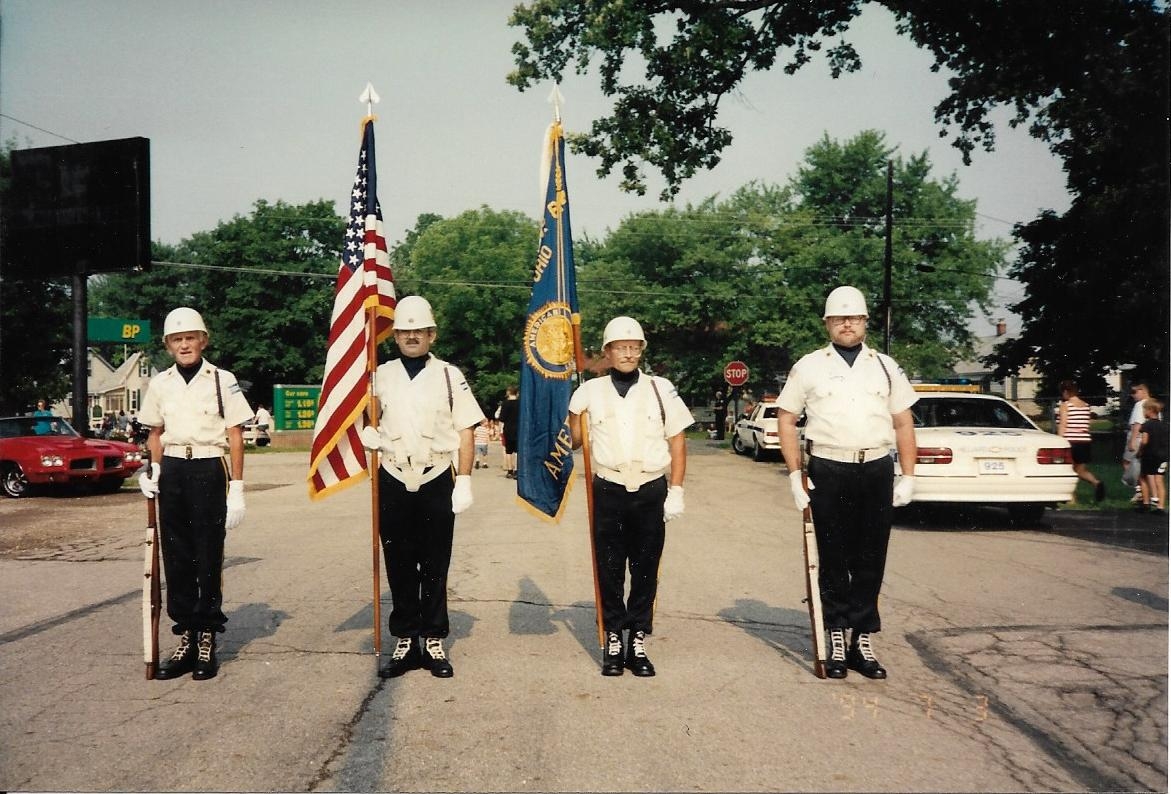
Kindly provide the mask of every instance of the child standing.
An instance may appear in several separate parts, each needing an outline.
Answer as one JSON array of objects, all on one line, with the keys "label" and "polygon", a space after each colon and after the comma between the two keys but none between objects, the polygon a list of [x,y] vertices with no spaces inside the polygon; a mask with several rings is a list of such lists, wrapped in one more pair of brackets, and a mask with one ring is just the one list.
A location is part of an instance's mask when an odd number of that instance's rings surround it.
[{"label": "child standing", "polygon": [[1144,421],[1140,430],[1139,456],[1141,464],[1141,471],[1146,499],[1140,510],[1153,510],[1157,512],[1164,512],[1166,508],[1164,478],[1167,468],[1169,446],[1167,425],[1160,417],[1164,406],[1159,400],[1149,398],[1144,401],[1143,408]]},{"label": "child standing", "polygon": [[474,469],[487,468],[488,445],[490,437],[489,420],[485,418],[475,427],[473,435],[474,439],[475,458]]}]

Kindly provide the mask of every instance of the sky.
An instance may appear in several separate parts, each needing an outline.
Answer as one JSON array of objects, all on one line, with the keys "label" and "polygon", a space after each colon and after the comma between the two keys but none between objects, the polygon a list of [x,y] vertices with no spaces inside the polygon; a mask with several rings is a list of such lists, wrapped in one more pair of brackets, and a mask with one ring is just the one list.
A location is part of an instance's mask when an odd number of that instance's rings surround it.
[{"label": "sky", "polygon": [[[368,81],[379,95],[376,126],[379,197],[390,242],[401,240],[422,212],[451,217],[470,209],[519,210],[537,219],[543,195],[538,169],[542,136],[552,117],[551,83],[521,93],[504,79],[514,66],[511,47],[524,33],[506,23],[516,0],[333,0],[329,1],[0,0],[0,139],[25,148],[143,136],[151,140],[152,239],[172,244],[236,215],[247,215],[257,199],[295,203],[332,199],[343,215],[353,177],[365,104],[357,101]],[[947,94],[946,73],[930,73],[931,56],[896,34],[890,12],[869,5],[847,34],[862,58],[862,71],[834,80],[818,58],[792,77],[775,70],[750,76],[722,106],[720,121],[735,136],[718,166],[687,181],[675,202],[680,206],[731,193],[751,180],[783,185],[822,135],[844,142],[865,129],[878,129],[903,157],[928,152],[937,179],[956,173],[960,197],[977,200],[977,236],[1008,239],[1013,223],[1030,221],[1043,209],[1065,210],[1070,202],[1060,164],[1042,143],[1000,122],[996,152],[976,151],[970,167],[939,133],[932,108]],[[630,213],[664,208],[653,172],[644,198],[622,193],[617,176],[598,178],[596,161],[569,153],[566,168],[574,235],[601,239]],[[568,75],[561,85],[563,122],[567,132],[584,131],[610,108],[595,75]],[[1001,309],[971,322],[976,335],[990,335],[1000,316],[1015,330],[1020,322]],[[997,278],[995,297],[1002,306],[1020,298],[1020,284]]]}]

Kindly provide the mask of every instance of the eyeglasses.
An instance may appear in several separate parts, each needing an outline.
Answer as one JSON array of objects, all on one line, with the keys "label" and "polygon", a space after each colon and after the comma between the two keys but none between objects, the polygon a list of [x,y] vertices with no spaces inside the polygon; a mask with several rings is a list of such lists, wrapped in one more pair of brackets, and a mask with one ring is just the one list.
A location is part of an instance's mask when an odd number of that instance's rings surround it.
[{"label": "eyeglasses", "polygon": [[637,356],[641,355],[642,349],[642,345],[630,344],[621,345],[615,344],[611,344],[609,348],[616,353],[622,355],[633,356]]},{"label": "eyeglasses", "polygon": [[838,326],[849,324],[860,325],[865,324],[867,318],[864,316],[833,316],[828,318],[828,320],[831,325]]}]

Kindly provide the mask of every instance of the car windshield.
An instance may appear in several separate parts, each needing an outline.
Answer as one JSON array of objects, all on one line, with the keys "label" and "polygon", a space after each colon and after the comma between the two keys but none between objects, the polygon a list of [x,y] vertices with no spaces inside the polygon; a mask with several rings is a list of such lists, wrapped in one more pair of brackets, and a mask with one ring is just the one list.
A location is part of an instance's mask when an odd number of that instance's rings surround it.
[{"label": "car windshield", "polygon": [[761,418],[769,419],[773,419],[777,418],[778,412],[778,406],[767,406],[762,410]]},{"label": "car windshield", "polygon": [[1035,429],[1034,425],[1022,414],[1006,402],[998,400],[954,398],[922,398],[911,408],[917,427],[977,427],[1023,429]]},{"label": "car windshield", "polygon": [[59,417],[39,416],[0,418],[0,438],[13,438],[25,436],[60,436],[75,437],[79,435],[66,420]]}]

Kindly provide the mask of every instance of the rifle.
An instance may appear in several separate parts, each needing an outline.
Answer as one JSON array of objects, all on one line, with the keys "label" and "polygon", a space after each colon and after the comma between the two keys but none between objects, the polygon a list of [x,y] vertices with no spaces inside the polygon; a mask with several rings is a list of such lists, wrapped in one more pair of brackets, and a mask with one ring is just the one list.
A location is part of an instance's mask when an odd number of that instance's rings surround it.
[{"label": "rifle", "polygon": [[146,680],[154,680],[157,669],[159,654],[159,624],[161,609],[161,587],[159,565],[159,537],[157,525],[156,499],[147,499],[147,523],[142,610],[145,674]]},{"label": "rifle", "polygon": [[[806,601],[809,613],[813,643],[812,647],[814,654],[814,672],[817,678],[826,678],[825,664],[827,652],[819,584],[819,559],[811,506],[806,506],[803,511],[803,529],[805,573],[807,596]],[[802,485],[808,492],[807,475],[802,466]]]}]

